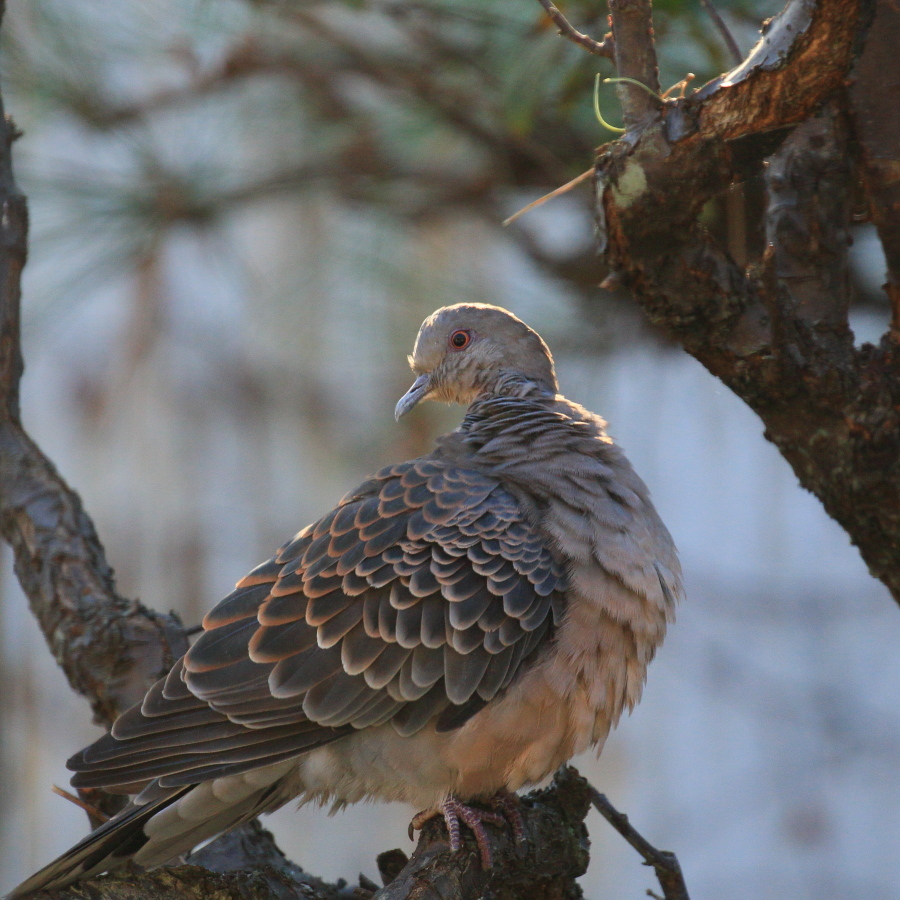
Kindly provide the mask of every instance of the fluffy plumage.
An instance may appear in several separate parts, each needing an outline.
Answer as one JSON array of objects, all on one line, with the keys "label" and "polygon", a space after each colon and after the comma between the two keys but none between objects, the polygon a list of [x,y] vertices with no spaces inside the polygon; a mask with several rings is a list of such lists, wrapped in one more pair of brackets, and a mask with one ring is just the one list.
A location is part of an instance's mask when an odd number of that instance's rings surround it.
[{"label": "fluffy plumage", "polygon": [[606,433],[603,420],[559,396],[550,352],[539,336],[513,315],[496,307],[471,304],[443,308],[423,323],[410,361],[417,380],[397,406],[398,417],[426,398],[469,404],[463,424],[427,456],[379,471],[242,580],[205,618],[203,635],[141,703],[121,716],[107,735],[71,759],[72,784],[134,794],[128,808],[18,888],[11,896],[64,885],[131,860],[154,866],[233,826],[295,798],[345,804],[371,796],[435,809],[448,795],[465,800],[538,782],[573,755],[603,741],[623,710],[638,701],[647,668],[682,590],[676,552],[643,484]]}]

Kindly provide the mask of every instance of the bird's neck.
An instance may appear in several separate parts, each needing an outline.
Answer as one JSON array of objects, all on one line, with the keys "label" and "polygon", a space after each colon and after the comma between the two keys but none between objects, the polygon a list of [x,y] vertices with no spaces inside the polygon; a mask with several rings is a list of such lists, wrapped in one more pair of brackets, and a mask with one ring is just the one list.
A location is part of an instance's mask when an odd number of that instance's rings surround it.
[{"label": "bird's neck", "polygon": [[620,455],[605,432],[605,422],[599,417],[532,381],[532,388],[520,396],[512,392],[503,393],[483,392],[473,400],[462,423],[457,431],[439,440],[440,451],[450,456],[458,455],[469,464],[483,465],[486,471],[498,471],[512,479],[519,465],[545,467],[548,472],[580,466],[585,455],[597,458]]},{"label": "bird's neck", "polygon": [[552,400],[556,395],[555,389],[516,370],[503,370],[486,386],[476,396],[470,405],[470,410],[480,401],[484,401],[499,397],[522,399],[531,398]]},{"label": "bird's neck", "polygon": [[567,418],[554,409],[558,397],[543,386],[520,378],[516,380],[510,379],[504,386],[504,391],[484,391],[472,401],[456,435],[469,452],[484,453],[486,459],[494,456],[495,451],[502,456],[506,452],[520,455],[522,444],[529,444],[529,434],[558,432],[561,437],[568,431]]}]

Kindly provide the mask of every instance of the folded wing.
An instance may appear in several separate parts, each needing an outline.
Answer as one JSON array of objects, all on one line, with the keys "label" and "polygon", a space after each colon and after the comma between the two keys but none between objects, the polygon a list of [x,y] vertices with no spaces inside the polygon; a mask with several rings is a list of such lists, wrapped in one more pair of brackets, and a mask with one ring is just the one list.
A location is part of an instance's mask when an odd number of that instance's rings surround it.
[{"label": "folded wing", "polygon": [[239,773],[287,759],[361,729],[389,722],[401,735],[410,735],[432,722],[438,730],[457,729],[502,691],[549,639],[563,609],[565,575],[537,530],[530,524],[515,498],[495,479],[430,457],[387,468],[343,499],[336,509],[298,534],[269,561],[250,573],[204,620],[204,632],[170,674],[115,723],[112,732],[70,760],[74,785],[136,792],[150,783],[168,789]]}]

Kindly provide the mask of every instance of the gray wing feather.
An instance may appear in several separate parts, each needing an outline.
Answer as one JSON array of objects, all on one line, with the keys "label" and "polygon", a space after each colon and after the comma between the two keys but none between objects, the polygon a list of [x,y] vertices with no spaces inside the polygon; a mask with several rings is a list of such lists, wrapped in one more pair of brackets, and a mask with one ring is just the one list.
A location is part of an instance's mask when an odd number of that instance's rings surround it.
[{"label": "gray wing feather", "polygon": [[340,506],[285,545],[273,559],[254,570],[205,619],[203,633],[166,679],[152,688],[142,704],[120,718],[111,734],[71,760],[79,786],[141,785],[157,778],[160,785],[174,787],[275,762],[338,738],[354,729],[388,721],[402,734],[411,734],[433,721],[443,730],[461,725],[508,685],[547,633],[552,597],[560,607],[567,586],[560,567],[511,494],[495,478],[426,458],[387,468],[344,499]]}]

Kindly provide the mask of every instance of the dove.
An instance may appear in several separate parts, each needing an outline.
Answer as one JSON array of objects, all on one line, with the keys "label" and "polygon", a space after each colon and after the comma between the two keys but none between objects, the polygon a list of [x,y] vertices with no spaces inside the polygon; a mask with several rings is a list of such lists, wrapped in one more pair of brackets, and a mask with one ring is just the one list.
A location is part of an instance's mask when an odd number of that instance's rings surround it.
[{"label": "dove", "polygon": [[201,635],[169,672],[100,739],[70,759],[73,786],[131,795],[126,808],[13,891],[10,898],[64,886],[129,862],[155,867],[262,813],[272,812],[293,800],[343,806],[367,799],[404,802],[418,808],[416,828],[432,815],[445,816],[453,850],[460,850],[460,822],[474,831],[484,866],[491,865],[490,848],[483,822],[496,822],[499,808],[515,823],[513,793],[545,779],[571,757],[593,746],[599,752],[610,730],[640,699],[646,672],[684,590],[676,549],[641,480],[606,431],[604,420],[559,394],[552,354],[537,332],[502,307],[467,302],[441,308],[423,322],[409,360],[416,379],[396,407],[397,420],[425,400],[466,405],[461,426],[438,439],[431,454],[384,468],[345,496],[332,511],[298,533],[205,616]]}]

